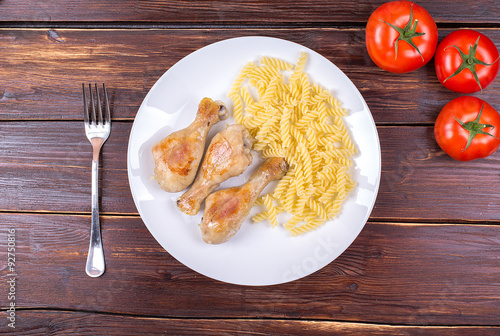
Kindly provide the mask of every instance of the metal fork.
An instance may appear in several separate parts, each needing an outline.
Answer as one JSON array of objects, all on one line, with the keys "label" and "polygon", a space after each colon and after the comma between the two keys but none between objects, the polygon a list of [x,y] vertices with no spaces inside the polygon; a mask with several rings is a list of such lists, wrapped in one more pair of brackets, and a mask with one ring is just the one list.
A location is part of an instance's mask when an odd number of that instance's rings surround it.
[{"label": "metal fork", "polygon": [[104,254],[101,237],[101,232],[99,218],[99,202],[98,179],[99,155],[102,146],[109,136],[111,127],[110,109],[105,84],[102,85],[103,91],[105,110],[104,116],[97,84],[95,84],[94,94],[90,83],[88,86],[88,94],[90,98],[90,109],[87,97],[86,89],[84,83],[82,83],[83,98],[84,106],[84,116],[85,132],[87,137],[91,143],[93,148],[91,194],[92,192],[92,207],[91,228],[90,243],[86,266],[86,274],[92,277],[97,277],[103,274],[105,270]]}]

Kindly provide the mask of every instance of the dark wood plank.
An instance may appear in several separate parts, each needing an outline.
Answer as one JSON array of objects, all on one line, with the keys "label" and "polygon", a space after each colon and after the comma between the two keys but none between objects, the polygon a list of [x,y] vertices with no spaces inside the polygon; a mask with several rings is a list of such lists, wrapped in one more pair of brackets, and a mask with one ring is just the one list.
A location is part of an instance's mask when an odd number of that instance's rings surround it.
[{"label": "dark wood plank", "polygon": [[[81,122],[41,122],[5,123],[0,125],[0,163],[0,179],[4,194],[10,196],[2,198],[0,209],[19,211],[39,211],[86,212],[90,211],[91,166],[92,146],[85,136],[83,121]],[[103,212],[136,213],[129,188],[126,161],[128,140],[131,123],[113,122],[111,136],[104,145],[101,166],[100,182]]]},{"label": "dark wood plank", "polygon": [[143,334],[148,335],[202,335],[206,336],[217,335],[260,335],[264,336],[287,335],[300,335],[329,336],[333,334],[339,336],[367,335],[374,336],[423,335],[445,336],[450,335],[468,335],[495,336],[500,332],[500,327],[492,326],[469,326],[465,327],[457,326],[448,327],[432,326],[400,326],[322,321],[299,321],[259,319],[255,320],[241,319],[234,320],[228,319],[195,319],[153,318],[72,312],[32,311],[20,311],[15,331],[18,336],[40,336],[64,334],[65,335],[92,336],[101,334],[123,336]]},{"label": "dark wood plank", "polygon": [[[429,221],[497,221],[500,210],[500,196],[492,191],[500,189],[498,170],[500,151],[485,159],[469,162],[459,162],[450,158],[439,148],[434,139],[432,127],[406,127],[384,126],[378,128],[382,151],[382,172],[379,193],[371,219],[395,221],[411,221],[415,219]],[[79,213],[90,211],[90,175],[91,147],[84,135],[83,122],[8,122],[0,123],[0,179],[5,197],[0,198],[0,209],[7,211],[43,211]],[[102,212],[109,213],[138,214],[129,191],[126,160],[131,122],[113,122],[111,136],[103,147],[101,183],[102,195]]]},{"label": "dark wood plank", "polygon": [[[12,22],[36,21],[49,22],[138,22],[154,23],[241,24],[297,24],[366,22],[369,16],[383,1],[320,1],[297,2],[290,0],[271,1],[261,0],[227,1],[204,1],[140,0],[111,1],[89,0],[79,1],[77,6],[61,0],[53,0],[42,5],[34,0],[3,0],[0,20]],[[437,22],[450,22],[499,23],[499,8],[495,0],[489,0],[473,3],[463,0],[453,0],[439,1],[423,0],[418,3],[428,10]]]},{"label": "dark wood plank", "polygon": [[[336,260],[321,270],[305,278],[286,284],[263,287],[236,286],[209,279],[187,268],[175,260],[156,243],[141,220],[135,217],[115,217],[103,216],[101,221],[107,266],[105,274],[98,278],[89,278],[84,270],[89,234],[89,216],[14,214],[0,214],[0,241],[7,242],[7,229],[16,228],[16,266],[17,280],[16,304],[22,320],[23,309],[51,309],[137,315],[153,317],[204,318],[250,318],[343,321],[389,324],[430,325],[500,325],[500,285],[498,255],[500,251],[500,227],[491,225],[382,224],[368,223],[353,244]],[[0,279],[5,284],[8,277],[4,264]],[[7,248],[0,249],[0,259],[6,260]],[[298,259],[296,267],[305,269],[308,265]],[[5,309],[6,301],[2,300],[1,308]],[[318,243],[318,250],[325,247]]]},{"label": "dark wood plank", "polygon": [[[308,29],[267,29],[235,30],[231,29],[101,30],[44,30],[0,29],[0,49],[3,65],[0,69],[0,120],[25,120],[40,119],[63,120],[81,118],[82,103],[80,82],[106,81],[111,96],[114,119],[133,119],[142,101],[149,90],[162,74],[183,57],[200,48],[217,41],[237,36],[262,35],[288,39],[313,49],[328,58],[349,76],[365,98],[377,123],[433,123],[441,108],[450,100],[459,95],[444,88],[437,80],[432,62],[423,68],[407,74],[393,74],[379,69],[370,59],[365,49],[363,28],[342,29],[326,28],[320,30]],[[496,80],[480,97],[498,109],[500,102],[496,94],[500,89],[500,81]],[[491,38],[500,46],[500,29],[481,29]],[[452,29],[441,29],[441,37],[445,36]]]},{"label": "dark wood plank", "polygon": [[375,207],[372,213],[373,218],[385,219],[404,218],[409,219],[455,221],[465,220],[478,221],[498,221],[500,209],[500,195],[494,192],[499,188],[498,168],[500,157],[500,150],[487,158],[468,162],[460,162],[453,159],[440,149],[435,140],[433,127],[378,127],[379,135],[382,151],[382,172],[379,193]]}]

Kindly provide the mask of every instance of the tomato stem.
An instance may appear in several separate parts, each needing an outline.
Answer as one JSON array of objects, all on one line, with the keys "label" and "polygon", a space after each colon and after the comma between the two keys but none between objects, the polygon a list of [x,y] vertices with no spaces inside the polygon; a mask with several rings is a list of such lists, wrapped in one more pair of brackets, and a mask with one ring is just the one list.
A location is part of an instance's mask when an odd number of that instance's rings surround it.
[{"label": "tomato stem", "polygon": [[399,27],[385,21],[380,20],[396,30],[399,34],[398,38],[395,41],[395,59],[397,59],[398,49],[398,41],[404,41],[411,45],[419,54],[421,57],[422,61],[424,61],[423,55],[421,53],[419,49],[415,44],[412,39],[419,36],[425,35],[426,34],[421,32],[419,33],[416,32],[418,21],[417,19],[413,20],[413,11],[412,9],[413,5],[411,5],[410,12],[410,17],[407,23],[404,28]]},{"label": "tomato stem", "polygon": [[459,53],[462,60],[461,65],[457,68],[455,72],[443,81],[443,83],[449,79],[457,75],[465,69],[469,69],[473,75],[475,80],[479,86],[482,93],[482,87],[477,74],[476,69],[476,65],[492,66],[496,61],[497,63],[498,57],[494,62],[490,64],[484,62],[476,58],[475,56],[479,41],[480,37],[478,37],[474,45],[469,46],[469,54],[465,54],[460,48],[454,45],[451,45],[445,48],[445,49],[449,47],[454,47]]},{"label": "tomato stem", "polygon": [[466,146],[462,151],[465,151],[469,146],[474,138],[477,134],[482,134],[491,136],[495,138],[498,138],[493,135],[482,130],[485,128],[491,127],[493,130],[494,126],[490,124],[483,124],[479,123],[480,117],[482,113],[484,106],[484,102],[477,116],[473,121],[465,122],[465,123],[455,117],[455,119],[463,128],[469,132],[469,134]]}]

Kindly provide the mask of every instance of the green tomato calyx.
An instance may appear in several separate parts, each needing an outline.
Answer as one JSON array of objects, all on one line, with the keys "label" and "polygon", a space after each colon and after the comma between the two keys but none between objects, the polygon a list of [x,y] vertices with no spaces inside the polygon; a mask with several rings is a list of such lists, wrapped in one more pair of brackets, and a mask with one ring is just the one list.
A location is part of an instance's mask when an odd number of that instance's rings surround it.
[{"label": "green tomato calyx", "polygon": [[477,116],[473,121],[463,122],[457,118],[455,116],[455,119],[463,128],[469,132],[469,134],[466,146],[462,151],[465,151],[469,146],[474,138],[477,134],[482,134],[491,136],[495,138],[498,138],[493,135],[482,130],[485,128],[490,128],[488,127],[494,128],[494,126],[490,124],[483,124],[479,123],[480,117],[482,113],[484,106],[484,102]]},{"label": "green tomato calyx", "polygon": [[475,56],[479,41],[480,37],[478,37],[474,45],[469,46],[469,54],[465,54],[460,48],[454,45],[449,46],[444,49],[450,47],[454,47],[459,53],[462,60],[461,65],[457,68],[455,72],[443,81],[443,83],[449,79],[457,75],[465,69],[469,69],[473,75],[475,80],[479,86],[482,93],[482,87],[476,72],[476,65],[480,65],[489,66],[493,65],[498,59],[493,62],[494,63],[489,64],[482,61],[476,58]]},{"label": "green tomato calyx", "polygon": [[397,59],[398,49],[398,41],[405,41],[410,45],[418,52],[421,57],[422,61],[424,61],[424,58],[419,49],[415,44],[412,39],[419,36],[425,35],[425,33],[420,32],[416,32],[418,21],[417,19],[413,20],[413,11],[412,9],[413,5],[411,5],[410,12],[410,17],[408,22],[404,28],[399,27],[385,21],[380,20],[385,23],[397,31],[399,34],[398,38],[395,41],[395,59]]}]

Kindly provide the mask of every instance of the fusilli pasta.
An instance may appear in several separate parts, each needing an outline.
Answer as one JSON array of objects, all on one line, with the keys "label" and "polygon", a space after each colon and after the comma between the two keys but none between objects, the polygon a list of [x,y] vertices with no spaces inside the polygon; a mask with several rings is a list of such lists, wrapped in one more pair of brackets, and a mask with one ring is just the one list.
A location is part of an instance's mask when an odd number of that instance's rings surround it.
[{"label": "fusilli pasta", "polygon": [[291,214],[291,219],[281,224],[293,235],[302,234],[318,227],[338,214],[347,195],[356,186],[348,170],[352,165],[352,157],[357,151],[342,118],[348,112],[330,92],[316,83],[311,82],[305,70],[308,54],[302,51],[295,65],[279,59],[265,56],[260,58],[260,64],[251,62],[244,67],[234,82],[228,95],[232,99],[235,121],[244,125],[257,140],[254,149],[260,151],[263,157],[285,157],[291,168],[275,187],[274,191],[259,198],[255,205],[266,209],[252,218],[256,222],[269,220],[272,227],[279,225],[278,214],[285,211]]}]

